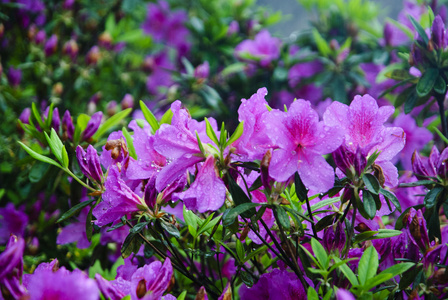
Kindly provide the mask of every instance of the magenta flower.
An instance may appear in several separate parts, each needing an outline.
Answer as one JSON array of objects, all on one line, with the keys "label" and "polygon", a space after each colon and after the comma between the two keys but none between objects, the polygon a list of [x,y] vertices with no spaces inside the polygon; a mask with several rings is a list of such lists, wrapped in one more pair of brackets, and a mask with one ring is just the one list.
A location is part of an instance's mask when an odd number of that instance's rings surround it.
[{"label": "magenta flower", "polygon": [[20,84],[22,77],[22,72],[20,69],[16,69],[13,67],[9,67],[9,69],[7,75],[8,82],[11,86],[16,87]]},{"label": "magenta flower", "polygon": [[300,281],[294,273],[284,270],[274,269],[272,272],[263,274],[255,285],[250,288],[248,288],[243,284],[239,291],[240,298],[243,300],[275,299],[293,300],[294,299],[306,299],[306,292]]},{"label": "magenta flower", "polygon": [[206,61],[196,67],[194,71],[194,76],[198,79],[204,79],[208,78],[210,71],[210,67],[208,61]]},{"label": "magenta flower", "polygon": [[86,153],[81,146],[78,145],[76,151],[77,160],[83,174],[88,177],[98,182],[101,182],[103,174],[100,163],[98,155],[96,149],[91,145],[89,145]]},{"label": "magenta flower", "polygon": [[448,148],[445,148],[441,154],[434,145],[428,158],[421,158],[417,151],[415,151],[412,157],[412,165],[413,171],[417,178],[428,179],[425,177],[438,177],[444,181],[448,176],[448,165],[447,167],[448,159]]},{"label": "magenta flower", "polygon": [[261,160],[268,149],[272,148],[273,146],[271,139],[267,136],[268,124],[266,121],[266,115],[268,114],[268,110],[266,106],[268,104],[264,97],[267,95],[267,88],[260,88],[257,92],[248,99],[242,99],[241,104],[238,110],[239,120],[240,122],[244,122],[242,135],[232,146],[236,148],[235,154],[238,156],[238,160],[247,161],[255,159]]},{"label": "magenta flower", "polygon": [[161,262],[157,261],[138,269],[132,276],[131,281],[131,300],[151,300],[160,299],[168,287],[170,283],[173,273],[173,269],[169,258],[166,258],[163,264]]},{"label": "magenta flower", "polygon": [[58,39],[57,35],[53,34],[46,42],[44,47],[44,51],[46,56],[50,56],[56,52],[58,43]]},{"label": "magenta flower", "polygon": [[390,117],[394,111],[393,106],[385,106],[378,108],[376,100],[369,95],[361,96],[355,96],[350,106],[337,102],[333,102],[324,114],[324,121],[327,126],[339,126],[345,136],[343,145],[352,153],[356,153],[357,149],[360,147],[362,154],[368,157],[376,151],[381,151],[381,152],[375,163],[382,168],[386,185],[393,187],[398,184],[398,172],[395,166],[389,161],[404,147],[405,141],[405,135],[403,129],[396,127],[386,127],[382,124]]},{"label": "magenta flower", "polygon": [[217,211],[224,203],[226,192],[226,188],[224,183],[218,175],[214,165],[215,161],[213,157],[209,156],[204,163],[198,173],[195,180],[187,191],[173,195],[175,197],[183,200],[187,208],[188,209],[198,211],[199,213],[203,213],[207,211]]},{"label": "magenta flower", "polygon": [[437,49],[445,49],[447,44],[447,39],[446,34],[445,25],[440,15],[437,15],[434,20],[431,29],[431,39],[436,50]]},{"label": "magenta flower", "polygon": [[74,131],[75,130],[72,118],[70,112],[67,110],[66,110],[63,117],[62,121],[62,125],[63,135],[66,140],[68,137],[69,141],[73,139]]},{"label": "magenta flower", "polygon": [[65,268],[61,268],[56,271],[45,269],[36,272],[32,275],[30,275],[27,281],[27,287],[31,300],[49,299],[60,300],[73,300],[78,299],[95,300],[99,299],[99,291],[97,285],[94,280],[90,279],[80,271],[76,270],[72,272],[68,272]]},{"label": "magenta flower", "polygon": [[129,108],[133,108],[134,104],[134,97],[130,94],[125,94],[121,102],[121,106],[123,110]]},{"label": "magenta flower", "polygon": [[395,119],[392,125],[397,127],[401,127],[404,131],[406,136],[406,144],[402,150],[395,158],[399,159],[402,165],[405,170],[412,170],[412,163],[411,159],[414,151],[418,151],[422,150],[427,143],[433,139],[432,133],[427,129],[423,127],[418,127],[414,118],[410,115],[406,115],[402,113]]},{"label": "magenta flower", "polygon": [[175,69],[174,65],[170,60],[167,51],[162,51],[154,55],[147,57],[145,60],[144,66],[151,74],[147,77],[146,86],[147,90],[152,94],[159,94],[159,87],[168,87],[172,85],[173,81],[171,74],[173,69]]},{"label": "magenta flower", "polygon": [[98,129],[101,123],[103,114],[101,111],[99,111],[92,115],[90,119],[87,124],[87,126],[82,135],[83,136],[83,140],[87,140],[91,138],[95,133]]},{"label": "magenta flower", "polygon": [[59,245],[72,243],[77,242],[76,246],[80,249],[84,249],[89,247],[91,243],[88,241],[86,231],[86,221],[89,209],[90,208],[84,208],[81,212],[78,218],[78,221],[70,224],[64,227],[57,237],[56,243]]},{"label": "magenta flower", "polygon": [[6,244],[9,239],[11,234],[21,237],[23,237],[25,232],[26,227],[28,223],[28,216],[24,212],[15,209],[14,204],[8,203],[6,207],[0,208],[0,245]]},{"label": "magenta flower", "polygon": [[[11,295],[13,299],[18,299],[25,295],[25,290],[20,283],[23,273],[23,256],[25,245],[25,241],[21,238],[11,235],[8,243],[5,250],[0,254],[0,287],[5,288]],[[2,293],[0,292],[0,298]]]},{"label": "magenta flower", "polygon": [[102,200],[93,210],[93,214],[97,219],[96,224],[99,226],[103,226],[116,220],[129,213],[140,211],[142,206],[146,206],[145,202],[136,194],[131,189],[120,176],[117,166],[113,165],[110,169],[105,184],[106,191],[103,193]]},{"label": "magenta flower", "polygon": [[266,122],[269,136],[279,148],[273,152],[269,170],[270,176],[276,180],[282,182],[286,181],[297,171],[306,187],[317,192],[325,192],[333,186],[334,182],[334,170],[325,160],[321,155],[330,153],[338,148],[343,140],[343,136],[340,130],[337,126],[329,126],[320,121],[317,112],[312,109],[310,102],[301,99],[292,103],[287,112],[270,112],[267,116]]},{"label": "magenta flower", "polygon": [[288,81],[289,85],[291,88],[295,88],[300,82],[303,78],[307,78],[312,76],[322,71],[323,70],[323,66],[321,62],[317,60],[312,61],[299,63],[291,67],[288,73]]},{"label": "magenta flower", "polygon": [[280,51],[281,41],[277,38],[273,38],[267,30],[262,30],[256,35],[254,40],[245,40],[236,46],[235,51],[235,56],[241,59],[246,59],[252,60],[254,59],[259,60],[261,66],[266,67],[274,60],[278,59],[280,55]]}]

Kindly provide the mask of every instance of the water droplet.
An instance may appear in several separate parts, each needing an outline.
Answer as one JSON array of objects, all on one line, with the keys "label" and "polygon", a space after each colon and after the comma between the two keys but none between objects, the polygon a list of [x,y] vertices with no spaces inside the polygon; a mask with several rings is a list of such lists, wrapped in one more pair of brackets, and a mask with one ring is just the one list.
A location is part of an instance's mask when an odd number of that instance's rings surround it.
[{"label": "water droplet", "polygon": [[296,151],[291,151],[292,156],[293,155],[296,155],[297,154]]}]

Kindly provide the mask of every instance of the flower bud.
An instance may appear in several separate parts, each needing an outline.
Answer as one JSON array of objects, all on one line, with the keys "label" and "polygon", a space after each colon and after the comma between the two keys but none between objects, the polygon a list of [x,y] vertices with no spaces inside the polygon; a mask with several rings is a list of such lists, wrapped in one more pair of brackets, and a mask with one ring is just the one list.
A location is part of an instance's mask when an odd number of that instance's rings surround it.
[{"label": "flower bud", "polygon": [[60,117],[58,110],[58,108],[54,108],[53,112],[51,125],[57,133],[59,131],[61,122]]},{"label": "flower bud", "polygon": [[103,174],[96,149],[91,145],[89,145],[86,153],[81,146],[77,145],[76,154],[79,166],[80,166],[81,170],[85,176],[89,177],[98,182],[101,182],[102,176]]},{"label": "flower bud", "polygon": [[59,97],[63,92],[63,84],[60,82],[58,82],[54,84],[52,88],[52,94]]},{"label": "flower bud", "polygon": [[64,139],[67,139],[72,140],[73,138],[75,128],[69,111],[67,110],[66,110],[63,117],[62,121],[62,125],[63,135]]},{"label": "flower bud", "polygon": [[19,120],[24,124],[29,124],[29,122],[31,115],[31,109],[27,107],[28,108],[25,108],[22,112],[19,117]]},{"label": "flower bud", "polygon": [[121,102],[121,107],[123,110],[129,108],[133,108],[134,104],[134,99],[132,95],[130,94],[126,94],[123,98]]},{"label": "flower bud", "polygon": [[146,56],[143,63],[142,67],[143,71],[148,73],[152,73],[155,67],[156,67],[156,63],[153,57],[149,56]]},{"label": "flower bud", "polygon": [[75,60],[78,54],[79,50],[79,48],[77,42],[73,39],[71,39],[65,43],[63,47],[63,53],[71,57],[72,60]]},{"label": "flower bud", "polygon": [[194,76],[198,79],[206,79],[209,75],[209,71],[210,67],[208,61],[205,61],[205,62],[196,67],[194,71]]},{"label": "flower bud", "polygon": [[113,100],[111,101],[107,104],[106,111],[108,116],[112,116],[116,113],[117,109],[117,102]]},{"label": "flower bud", "polygon": [[233,20],[229,25],[227,33],[227,36],[231,36],[237,33],[238,33],[239,29],[239,23],[235,20]]},{"label": "flower bud", "polygon": [[107,49],[111,49],[112,43],[112,36],[107,32],[103,32],[99,37],[99,45]]},{"label": "flower bud", "polygon": [[47,41],[45,44],[44,49],[45,54],[47,57],[53,55],[56,51],[57,49],[58,39],[57,35],[53,34]]},{"label": "flower bud", "polygon": [[46,32],[44,30],[40,30],[40,32],[39,30],[35,36],[34,41],[34,42],[39,45],[45,43],[46,37]]},{"label": "flower bud", "polygon": [[0,23],[0,38],[1,40],[4,34],[4,24],[2,23]]},{"label": "flower bud", "polygon": [[431,40],[433,45],[435,49],[441,49],[443,50],[446,46],[446,41],[445,36],[446,32],[445,31],[445,27],[444,23],[442,19],[439,15],[437,15],[434,20],[431,29]]},{"label": "flower bud", "polygon": [[325,229],[324,234],[323,241],[323,245],[328,252],[333,252],[337,250],[340,254],[341,253],[345,246],[346,241],[346,237],[343,226],[342,226],[341,222],[338,222],[334,225],[330,226]]},{"label": "flower bud", "polygon": [[83,140],[89,140],[95,133],[98,129],[101,123],[103,114],[101,111],[94,114],[93,114],[91,118],[87,124],[87,126],[83,133]]},{"label": "flower bud", "polygon": [[414,208],[411,208],[409,212],[404,216],[403,221],[407,228],[407,233],[412,242],[417,245],[422,253],[425,253],[429,246],[429,239],[427,231],[426,222],[420,209],[416,211]]},{"label": "flower bud", "polygon": [[157,198],[158,194],[155,186],[156,180],[156,176],[151,176],[151,177],[145,187],[144,192],[144,200],[150,209],[153,209],[157,201]]},{"label": "flower bud", "polygon": [[20,69],[16,69],[12,67],[9,67],[8,73],[7,76],[8,81],[11,86],[16,87],[20,84],[22,77],[22,72]]},{"label": "flower bud", "polygon": [[63,9],[67,10],[71,10],[73,7],[75,0],[65,0],[63,4]]},{"label": "flower bud", "polygon": [[86,56],[86,64],[89,65],[96,65],[101,56],[100,50],[98,46],[93,46],[88,52]]}]

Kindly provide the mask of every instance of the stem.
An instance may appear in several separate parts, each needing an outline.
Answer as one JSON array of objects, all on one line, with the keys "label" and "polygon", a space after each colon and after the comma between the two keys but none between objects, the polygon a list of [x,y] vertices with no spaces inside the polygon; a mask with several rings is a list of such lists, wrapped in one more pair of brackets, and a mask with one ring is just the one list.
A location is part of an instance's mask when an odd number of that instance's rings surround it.
[{"label": "stem", "polygon": [[96,190],[85,183],[81,180],[67,168],[62,169],[66,172],[74,179],[83,186],[92,191],[96,191]]},{"label": "stem", "polygon": [[161,233],[162,239],[164,239],[167,243],[168,246],[170,250],[173,254],[177,260],[180,266],[182,266],[185,271],[188,272],[187,268],[185,266],[182,262],[183,262],[183,258],[176,248],[172,245],[170,240],[169,239],[166,235],[162,227],[161,226],[157,220],[156,222],[156,226],[160,233]]},{"label": "stem", "polygon": [[[447,133],[448,135],[447,121],[445,117],[444,101],[445,95],[440,94],[436,94],[435,98],[436,97],[439,108],[439,112],[441,120],[442,130],[443,135],[448,138]],[[446,144],[445,145],[446,147]]]},{"label": "stem", "polygon": [[311,208],[309,201],[308,196],[306,196],[306,200],[307,208],[309,216],[309,218],[310,218],[312,222],[311,223],[313,234],[316,239],[319,239],[317,235],[317,234],[316,230],[312,213]]}]

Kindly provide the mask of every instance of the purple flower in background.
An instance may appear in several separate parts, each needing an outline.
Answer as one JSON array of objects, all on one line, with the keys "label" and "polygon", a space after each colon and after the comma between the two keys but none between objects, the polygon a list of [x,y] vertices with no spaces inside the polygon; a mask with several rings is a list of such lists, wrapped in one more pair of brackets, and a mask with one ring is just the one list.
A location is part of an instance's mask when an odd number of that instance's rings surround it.
[{"label": "purple flower in background", "polygon": [[72,243],[77,241],[76,247],[80,249],[84,249],[89,247],[91,243],[88,241],[86,231],[86,221],[89,210],[89,208],[84,208],[79,215],[77,223],[76,221],[64,227],[57,237],[56,243],[59,245]]},{"label": "purple flower in background", "polygon": [[31,17],[35,17],[34,22],[36,25],[41,26],[45,23],[45,5],[42,1],[38,0],[17,0],[17,3],[20,4],[19,14],[19,18],[21,22],[23,28],[28,27],[31,21]]},{"label": "purple flower in background", "polygon": [[140,211],[142,207],[146,206],[145,202],[136,194],[131,189],[120,176],[117,166],[113,165],[110,169],[105,184],[106,191],[103,193],[102,200],[93,210],[93,214],[97,219],[96,224],[99,226],[103,226],[118,219],[123,216],[129,213]]},{"label": "purple flower in background", "polygon": [[46,32],[43,30],[39,30],[36,35],[34,40],[36,44],[38,44],[39,45],[44,43],[46,39]]},{"label": "purple flower in background", "polygon": [[336,293],[336,300],[355,300],[355,298],[352,293],[344,289],[340,288]]},{"label": "purple flower in background", "polygon": [[369,95],[359,96],[358,94],[349,106],[338,102],[333,102],[324,114],[324,121],[327,126],[339,126],[345,135],[344,145],[350,152],[355,153],[359,147],[363,153],[367,158],[376,151],[381,151],[375,163],[382,168],[386,185],[392,187],[398,185],[398,172],[395,166],[389,161],[404,147],[405,141],[405,135],[403,129],[396,127],[386,127],[382,124],[393,114],[394,110],[393,106],[385,106],[378,108],[376,100]]},{"label": "purple flower in background", "polygon": [[239,23],[235,20],[234,20],[230,22],[227,33],[227,36],[232,36],[234,34],[238,33],[240,28],[239,27]]},{"label": "purple flower in background", "polygon": [[205,61],[205,62],[197,66],[194,71],[194,76],[198,79],[204,79],[208,78],[210,70],[210,67],[208,61]]},{"label": "purple flower in background", "polygon": [[417,245],[422,253],[426,253],[426,251],[429,247],[430,244],[426,224],[426,220],[424,219],[422,211],[420,209],[416,211],[414,208],[411,208],[409,212],[403,218],[403,223],[406,227],[406,232],[409,238],[413,244]]},{"label": "purple flower in background", "polygon": [[57,35],[53,34],[46,42],[44,48],[45,55],[48,57],[55,53],[57,49],[58,39]]},{"label": "purple flower in background", "polygon": [[28,223],[28,216],[24,212],[15,209],[14,204],[8,203],[5,208],[0,208],[0,244],[5,244],[9,239],[11,234],[21,237],[23,237],[25,232],[26,227]]},{"label": "purple flower in background", "polygon": [[289,85],[291,88],[295,88],[297,84],[299,84],[302,79],[310,77],[322,71],[323,70],[323,66],[321,62],[317,60],[313,60],[315,61],[304,62],[296,64],[290,68],[289,72],[288,73],[288,81]]},{"label": "purple flower in background", "polygon": [[134,97],[130,94],[125,94],[121,102],[121,108],[124,110],[128,108],[133,108],[134,104]]},{"label": "purple flower in background", "polygon": [[109,281],[105,279],[99,274],[95,274],[95,279],[99,289],[103,295],[107,299],[116,300],[120,300],[130,293],[130,282],[122,279],[120,277],[113,281]]},{"label": "purple flower in background", "polygon": [[31,115],[31,109],[28,107],[22,111],[22,112],[19,117],[19,120],[24,124],[29,124],[30,119]]},{"label": "purple flower in background", "polygon": [[276,299],[290,300],[297,299],[306,299],[306,292],[300,281],[295,274],[284,270],[274,269],[272,272],[263,274],[255,285],[248,289],[244,283],[239,290],[239,294],[242,300]]},{"label": "purple flower in background", "polygon": [[276,180],[282,182],[286,181],[297,171],[306,187],[317,192],[325,192],[333,186],[334,182],[334,170],[325,160],[321,155],[333,152],[340,146],[343,140],[343,135],[337,125],[329,126],[319,121],[318,114],[311,107],[310,102],[301,99],[293,102],[287,112],[271,111],[267,116],[266,122],[269,136],[278,149],[274,150],[269,168],[270,176]]},{"label": "purple flower in background", "polygon": [[[420,186],[414,187],[398,187],[395,189],[393,191],[400,203],[401,207],[404,212],[408,207],[424,203],[424,196],[426,193],[424,187]],[[409,183],[414,182],[418,180],[411,171],[405,171],[399,178],[399,184],[404,183]]]},{"label": "purple flower in background", "polygon": [[93,46],[88,52],[86,55],[85,59],[87,65],[96,65],[101,56],[100,50],[98,46]]},{"label": "purple flower in background", "polygon": [[66,110],[63,117],[62,122],[62,127],[64,140],[65,139],[69,138],[67,139],[71,140],[73,139],[74,131],[74,125],[69,111],[67,110]]},{"label": "purple flower in background", "polygon": [[82,135],[82,139],[85,140],[89,140],[95,133],[98,129],[100,125],[102,120],[103,115],[104,114],[100,111],[92,115],[90,119],[87,124],[87,126]]},{"label": "purple flower in background", "polygon": [[145,21],[142,25],[144,33],[151,35],[156,42],[164,42],[168,45],[177,49],[179,58],[187,54],[191,46],[188,40],[189,32],[184,23],[189,19],[185,11],[170,11],[168,2],[164,1],[159,1],[157,4],[153,3],[148,4],[148,13]]},{"label": "purple flower in background", "polygon": [[442,50],[446,48],[447,43],[447,39],[444,21],[442,19],[439,15],[437,15],[434,20],[431,29],[431,39],[435,48],[436,49],[440,49]]},{"label": "purple flower in background", "polygon": [[132,276],[131,281],[131,300],[151,300],[160,299],[165,291],[169,287],[171,279],[173,275],[173,269],[169,258],[166,258],[163,264],[161,262],[157,261],[138,269]]},{"label": "purple flower in background", "polygon": [[16,87],[20,84],[22,77],[22,71],[19,69],[15,69],[15,68],[11,66],[8,71],[7,76],[8,82],[11,86]]},{"label": "purple flower in background", "polygon": [[198,173],[195,180],[187,191],[173,195],[177,198],[182,199],[188,209],[198,211],[199,213],[203,213],[207,211],[217,211],[224,203],[226,192],[226,188],[224,183],[215,170],[215,162],[214,157],[210,156],[205,161]]},{"label": "purple flower in background", "polygon": [[324,232],[323,239],[323,245],[328,252],[336,251],[337,250],[339,254],[340,252],[341,254],[345,246],[346,240],[346,235],[343,227],[340,221],[335,225],[333,225],[326,228]]},{"label": "purple flower in background", "polygon": [[267,30],[262,30],[255,36],[254,40],[245,40],[236,46],[235,51],[235,56],[241,59],[246,59],[253,60],[254,58],[260,61],[260,65],[263,67],[267,67],[272,61],[278,59],[280,55],[280,49],[281,43],[280,39],[272,37]]},{"label": "purple flower in background", "polygon": [[114,116],[117,111],[117,102],[113,100],[109,102],[108,103],[106,109],[107,115],[110,116]]},{"label": "purple flower in background", "polygon": [[72,38],[64,44],[63,49],[63,53],[69,55],[73,62],[75,60],[78,54],[79,50],[79,48],[77,42]]},{"label": "purple flower in background", "polygon": [[78,270],[69,273],[65,268],[61,268],[56,271],[46,269],[42,269],[38,273],[36,269],[34,274],[29,276],[27,283],[27,287],[30,296],[30,300],[52,299],[57,300],[73,300],[77,299],[94,300],[99,299],[99,292],[98,287],[94,280],[87,277],[85,274]]},{"label": "purple flower in background", "polygon": [[433,139],[432,133],[427,129],[423,127],[418,127],[415,120],[412,116],[401,113],[394,121],[392,125],[396,127],[400,127],[404,130],[406,137],[406,144],[402,150],[395,158],[399,159],[402,165],[405,170],[412,170],[412,161],[411,161],[414,151],[419,151],[423,149],[425,145]]},{"label": "purple flower in background", "polygon": [[153,56],[146,57],[144,67],[149,70],[150,70],[150,74],[147,78],[146,85],[148,91],[152,94],[159,94],[159,87],[168,87],[172,85],[173,81],[171,73],[175,69],[174,65],[170,60],[167,51],[162,51],[157,54]]}]

